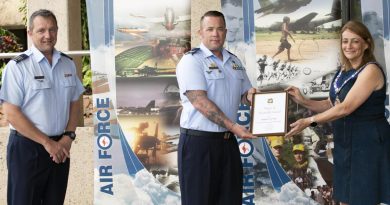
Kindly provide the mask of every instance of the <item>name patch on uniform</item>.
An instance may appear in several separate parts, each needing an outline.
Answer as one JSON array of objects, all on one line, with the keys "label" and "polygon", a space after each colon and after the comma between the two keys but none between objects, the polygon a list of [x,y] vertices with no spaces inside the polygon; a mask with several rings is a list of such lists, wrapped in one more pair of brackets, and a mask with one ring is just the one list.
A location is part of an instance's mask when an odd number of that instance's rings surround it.
[{"label": "name patch on uniform", "polygon": [[211,63],[209,66],[210,71],[211,70],[215,69],[219,69],[217,65],[215,63]]},{"label": "name patch on uniform", "polygon": [[44,79],[44,76],[34,76],[34,79],[41,80],[39,79]]},{"label": "name patch on uniform", "polygon": [[71,77],[73,75],[71,74],[64,74],[64,77]]}]

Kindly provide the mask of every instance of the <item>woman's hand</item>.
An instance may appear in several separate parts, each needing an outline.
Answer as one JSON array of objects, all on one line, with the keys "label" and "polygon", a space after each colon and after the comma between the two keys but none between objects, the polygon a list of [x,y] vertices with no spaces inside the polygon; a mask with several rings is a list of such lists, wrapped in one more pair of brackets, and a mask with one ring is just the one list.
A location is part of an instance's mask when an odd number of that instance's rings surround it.
[{"label": "woman's hand", "polygon": [[301,104],[306,100],[302,95],[300,92],[301,91],[297,88],[298,87],[290,86],[284,90],[287,91],[287,92],[291,97],[293,101],[299,104]]},{"label": "woman's hand", "polygon": [[299,133],[304,129],[310,125],[310,119],[308,118],[302,118],[304,119],[300,119],[295,122],[291,124],[290,123],[291,130],[284,136],[288,138],[293,136]]}]

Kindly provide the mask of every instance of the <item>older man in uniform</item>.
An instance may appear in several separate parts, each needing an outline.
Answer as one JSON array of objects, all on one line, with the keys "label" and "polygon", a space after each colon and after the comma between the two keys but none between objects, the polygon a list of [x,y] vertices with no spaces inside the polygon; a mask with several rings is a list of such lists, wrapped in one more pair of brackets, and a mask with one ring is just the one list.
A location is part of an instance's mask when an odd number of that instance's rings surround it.
[{"label": "older man in uniform", "polygon": [[242,181],[243,173],[241,160],[235,135],[242,138],[250,138],[254,137],[246,128],[235,123],[240,102],[250,104],[252,94],[257,91],[252,88],[245,70],[240,61],[237,57],[223,48],[227,30],[223,14],[217,11],[208,11],[202,16],[200,29],[201,45],[187,53],[181,60],[177,67],[177,76],[183,108],[180,121],[181,131],[178,150],[178,163],[182,205],[211,205],[221,204],[226,205],[233,204],[237,205],[242,203]]},{"label": "older man in uniform", "polygon": [[69,170],[69,160],[71,145],[76,136],[75,131],[79,117],[79,105],[78,100],[84,89],[77,75],[75,65],[71,58],[53,48],[56,44],[58,27],[55,15],[49,10],[38,10],[32,14],[29,20],[29,26],[28,35],[32,41],[32,47],[8,63],[3,73],[2,80],[3,84],[0,93],[0,102],[2,103],[6,118],[10,124],[10,134],[7,149],[8,183],[8,193],[7,197],[8,205],[24,205],[28,204],[39,205],[56,205],[63,204],[66,192]]}]

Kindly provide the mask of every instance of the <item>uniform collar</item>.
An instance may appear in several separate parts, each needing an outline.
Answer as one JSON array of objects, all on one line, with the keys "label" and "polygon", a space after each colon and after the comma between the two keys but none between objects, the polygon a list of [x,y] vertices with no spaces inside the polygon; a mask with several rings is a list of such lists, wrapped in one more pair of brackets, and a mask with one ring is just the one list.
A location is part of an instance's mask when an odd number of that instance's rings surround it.
[{"label": "uniform collar", "polygon": [[[34,45],[32,45],[31,50],[32,53],[35,60],[35,61],[39,63],[40,62],[44,59],[45,59],[45,57],[42,53],[42,52],[37,49]],[[54,67],[60,58],[61,56],[59,51],[58,51],[54,48],[53,52],[52,67]]]},{"label": "uniform collar", "polygon": [[[205,55],[205,58],[212,56],[216,58],[217,58],[202,42],[199,47]],[[222,48],[223,63],[225,63],[230,57],[230,56],[226,49],[224,48]]]}]

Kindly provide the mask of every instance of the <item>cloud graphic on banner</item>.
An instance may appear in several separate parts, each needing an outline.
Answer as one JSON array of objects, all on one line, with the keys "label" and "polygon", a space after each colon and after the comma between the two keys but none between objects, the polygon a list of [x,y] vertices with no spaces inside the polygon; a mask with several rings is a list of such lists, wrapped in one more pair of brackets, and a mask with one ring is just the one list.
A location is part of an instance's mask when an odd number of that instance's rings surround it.
[{"label": "cloud graphic on banner", "polygon": [[[162,185],[145,169],[140,171],[136,174],[134,178],[128,175],[122,174],[118,174],[113,176],[114,183],[113,190],[115,197],[110,196],[101,194],[98,186],[95,186],[95,193],[100,193],[95,195],[95,199],[94,204],[99,205],[113,204],[118,205],[151,205],[155,204],[164,205],[180,205],[180,198],[179,196]],[[95,181],[98,180],[97,174],[98,172],[95,168]]]},{"label": "cloud graphic on banner", "polygon": [[[115,194],[115,198],[110,195],[101,194],[98,186],[94,186],[95,197],[94,204],[99,205],[115,204],[116,205],[126,205],[133,204],[131,205],[146,204],[153,204],[146,194],[139,191],[134,187],[132,183],[133,179],[129,176],[124,174],[113,175],[113,181],[115,182],[113,187],[113,191]],[[98,171],[96,168],[94,172],[95,174],[95,181],[97,181],[99,176],[97,175]]]},{"label": "cloud graphic on banner", "polygon": [[309,197],[303,192],[292,182],[288,182],[282,186],[281,191],[280,193],[276,192],[271,189],[269,189],[265,188],[263,193],[261,196],[257,196],[254,202],[257,204],[263,204],[284,205],[318,205],[318,203]]},{"label": "cloud graphic on banner", "polygon": [[281,187],[281,191],[279,194],[279,199],[281,203],[281,204],[292,205],[317,205],[318,203],[313,200],[309,197],[305,195],[305,193],[301,191],[299,187],[297,186],[292,182],[288,182]]},{"label": "cloud graphic on banner", "polygon": [[147,170],[144,169],[140,171],[135,175],[134,184],[134,186],[142,190],[147,193],[148,193],[151,198],[151,199],[155,204],[180,205],[180,197],[175,193],[171,191],[156,180]]}]

